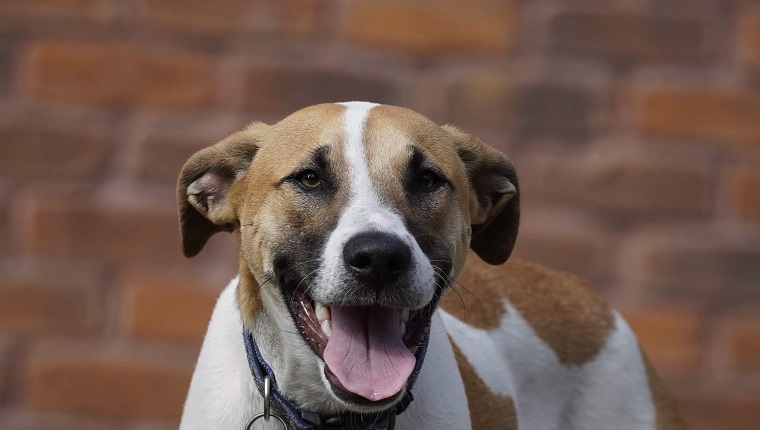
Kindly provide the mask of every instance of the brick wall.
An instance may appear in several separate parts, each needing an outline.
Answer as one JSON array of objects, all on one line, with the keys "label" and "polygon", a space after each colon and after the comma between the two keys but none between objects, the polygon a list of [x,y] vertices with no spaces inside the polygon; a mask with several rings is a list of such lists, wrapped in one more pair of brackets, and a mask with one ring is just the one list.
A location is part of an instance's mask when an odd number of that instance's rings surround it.
[{"label": "brick wall", "polygon": [[317,102],[363,99],[409,106],[441,122],[451,122],[477,134],[512,157],[522,178],[524,210],[517,255],[586,276],[626,315],[661,374],[678,397],[695,430],[754,429],[760,420],[760,4],[738,0],[499,1],[495,0],[58,0],[0,0],[0,393],[0,428],[10,430],[74,429],[157,430],[175,428],[191,371],[216,294],[234,273],[235,245],[230,235],[216,237],[198,259],[184,260],[179,251],[173,187],[179,168],[190,154],[254,120],[274,121],[295,109]]}]

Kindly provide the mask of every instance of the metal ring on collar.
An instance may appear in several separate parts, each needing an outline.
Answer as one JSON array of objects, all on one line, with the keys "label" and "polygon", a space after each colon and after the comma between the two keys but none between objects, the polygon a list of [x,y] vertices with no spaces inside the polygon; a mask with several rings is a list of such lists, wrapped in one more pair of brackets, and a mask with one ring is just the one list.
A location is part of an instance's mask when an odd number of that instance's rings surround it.
[{"label": "metal ring on collar", "polygon": [[264,409],[263,414],[265,420],[268,421],[270,417],[271,407],[270,403],[271,391],[271,382],[270,378],[267,374],[264,378],[263,409]]},{"label": "metal ring on collar", "polygon": [[271,414],[271,381],[269,376],[265,374],[264,378],[263,401],[263,407],[264,411],[260,414],[255,416],[251,419],[247,425],[245,430],[250,430],[252,425],[258,420],[262,418],[268,422],[272,416],[273,417],[280,422],[285,430],[289,429],[286,423],[281,417],[276,414]]},{"label": "metal ring on collar", "polygon": [[[250,420],[245,429],[246,430],[251,430],[251,426],[258,420],[263,418],[265,421],[269,421],[269,418],[265,417],[264,413],[262,413],[255,416]],[[288,430],[288,427],[286,423],[281,417],[276,414],[272,414],[271,413],[270,418],[274,418],[282,424],[283,428],[283,429]]]}]

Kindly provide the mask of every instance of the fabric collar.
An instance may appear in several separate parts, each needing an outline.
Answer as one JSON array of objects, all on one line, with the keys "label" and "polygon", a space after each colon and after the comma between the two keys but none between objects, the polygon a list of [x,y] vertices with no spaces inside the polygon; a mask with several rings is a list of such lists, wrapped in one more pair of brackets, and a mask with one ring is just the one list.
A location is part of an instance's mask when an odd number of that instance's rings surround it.
[{"label": "fabric collar", "polygon": [[394,428],[396,415],[401,414],[413,400],[411,390],[420,371],[426,352],[429,338],[429,334],[425,335],[416,354],[417,360],[413,372],[409,378],[407,393],[401,401],[388,410],[377,413],[364,414],[354,413],[346,413],[330,416],[304,410],[280,393],[273,370],[264,360],[254,339],[249,330],[243,327],[243,336],[250,369],[260,394],[263,396],[264,376],[269,376],[271,385],[271,393],[270,398],[273,405],[281,414],[282,418],[288,421],[291,429],[300,430],[390,430]]}]

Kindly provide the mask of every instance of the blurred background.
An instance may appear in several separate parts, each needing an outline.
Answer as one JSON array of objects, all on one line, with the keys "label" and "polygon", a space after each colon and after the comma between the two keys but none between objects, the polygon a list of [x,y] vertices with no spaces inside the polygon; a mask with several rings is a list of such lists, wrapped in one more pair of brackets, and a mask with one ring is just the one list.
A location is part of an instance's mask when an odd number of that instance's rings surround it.
[{"label": "blurred background", "polygon": [[273,122],[299,108],[318,102],[365,100],[402,105],[474,133],[511,156],[522,181],[523,220],[516,255],[586,276],[628,319],[695,430],[757,429],[760,413],[760,6],[756,1],[725,0],[509,1],[477,0],[0,0],[0,428],[7,430],[158,430],[175,429],[204,330],[217,294],[236,272],[234,236],[217,234],[199,257],[188,261],[180,253],[174,187],[180,167],[193,152],[256,120]]}]

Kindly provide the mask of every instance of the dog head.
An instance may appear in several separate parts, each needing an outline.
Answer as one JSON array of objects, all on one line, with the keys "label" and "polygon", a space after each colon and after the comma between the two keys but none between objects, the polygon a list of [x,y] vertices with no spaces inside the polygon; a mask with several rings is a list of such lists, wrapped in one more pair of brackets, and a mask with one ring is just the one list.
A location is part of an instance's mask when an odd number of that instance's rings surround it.
[{"label": "dog head", "polygon": [[244,325],[261,327],[257,335],[268,336],[269,354],[278,357],[277,379],[286,395],[315,411],[355,410],[365,412],[383,409],[402,398],[422,344],[426,341],[434,308],[460,271],[470,248],[489,264],[501,264],[509,257],[517,234],[519,213],[518,182],[510,160],[477,138],[449,126],[439,126],[409,109],[368,103],[322,104],[300,110],[272,126],[256,123],[195,154],[184,167],[177,186],[183,251],[189,257],[199,253],[211,235],[220,231],[239,231],[241,279],[237,296]]}]

